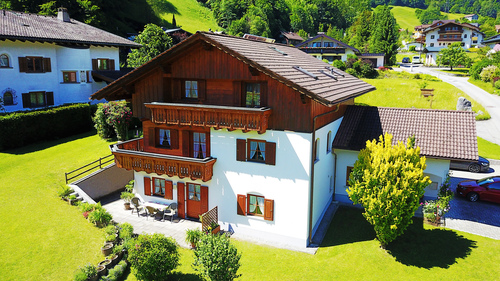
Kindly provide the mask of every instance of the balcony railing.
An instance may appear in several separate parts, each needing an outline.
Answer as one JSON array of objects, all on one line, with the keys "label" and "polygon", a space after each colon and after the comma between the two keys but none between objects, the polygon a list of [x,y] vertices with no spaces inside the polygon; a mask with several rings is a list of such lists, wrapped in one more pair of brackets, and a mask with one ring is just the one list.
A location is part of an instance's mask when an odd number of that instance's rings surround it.
[{"label": "balcony railing", "polygon": [[436,40],[439,42],[444,42],[442,41],[451,42],[462,42],[462,38],[441,38],[441,37]]},{"label": "balcony railing", "polygon": [[115,157],[115,162],[118,167],[136,171],[144,171],[148,173],[155,173],[159,175],[165,174],[171,177],[176,175],[180,178],[189,178],[193,180],[200,179],[205,182],[211,180],[213,173],[213,169],[216,159],[212,157],[208,157],[204,159],[166,155],[162,154],[143,152],[143,139],[142,138],[112,145],[110,145],[112,153]]},{"label": "balcony railing", "polygon": [[307,53],[309,53],[318,54],[316,53],[325,54],[344,54],[345,52],[345,48],[341,47],[302,47],[299,49]]},{"label": "balcony railing", "polygon": [[460,30],[440,30],[439,29],[438,34],[445,34],[460,33],[460,34],[463,33],[464,30],[462,29],[458,29]]},{"label": "balcony railing", "polygon": [[150,108],[152,113],[152,122],[156,124],[162,124],[190,126],[209,127],[217,129],[221,129],[236,130],[240,129],[245,132],[252,131],[256,131],[261,134],[265,132],[268,127],[269,117],[272,111],[270,108],[265,107],[257,108],[235,107],[207,105],[197,105],[166,103],[149,103],[145,106]]}]

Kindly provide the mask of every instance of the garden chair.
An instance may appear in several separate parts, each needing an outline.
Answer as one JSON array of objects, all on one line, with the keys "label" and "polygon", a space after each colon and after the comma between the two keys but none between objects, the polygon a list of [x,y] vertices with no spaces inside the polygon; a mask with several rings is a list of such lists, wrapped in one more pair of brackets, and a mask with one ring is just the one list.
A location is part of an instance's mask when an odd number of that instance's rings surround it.
[{"label": "garden chair", "polygon": [[168,208],[164,212],[163,219],[164,221],[166,216],[170,216],[170,220],[172,224],[173,221],[173,218],[176,212],[177,206],[177,204],[175,203],[171,203]]},{"label": "garden chair", "polygon": [[150,206],[146,206],[146,213],[147,211],[146,215],[147,219],[149,216],[155,217],[158,212],[159,211],[155,208]]},{"label": "garden chair", "polygon": [[136,197],[135,197],[133,198],[132,198],[131,202],[133,206],[132,211],[132,215],[135,208],[136,211],[138,216],[139,216],[140,211],[144,210],[143,209],[143,206],[140,205],[140,199]]}]

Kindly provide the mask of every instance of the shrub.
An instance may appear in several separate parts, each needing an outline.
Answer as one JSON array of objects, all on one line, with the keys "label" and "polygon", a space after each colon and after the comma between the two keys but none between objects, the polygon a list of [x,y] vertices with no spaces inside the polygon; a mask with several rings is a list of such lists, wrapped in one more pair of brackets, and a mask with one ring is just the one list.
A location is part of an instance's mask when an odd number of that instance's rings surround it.
[{"label": "shrub", "polygon": [[335,67],[343,71],[347,70],[346,69],[346,65],[343,61],[339,60],[334,60],[332,64]]},{"label": "shrub", "polygon": [[80,267],[75,274],[74,280],[77,281],[84,281],[91,277],[93,277],[97,276],[97,267],[89,263],[83,267]]},{"label": "shrub", "polygon": [[196,245],[203,233],[201,230],[195,229],[190,229],[186,230],[186,237],[185,241],[190,244],[196,246]]},{"label": "shrub", "polygon": [[61,185],[60,190],[59,190],[57,195],[63,199],[67,199],[70,195],[70,194],[74,192],[74,190],[68,186],[66,185]]},{"label": "shrub", "polygon": [[496,80],[498,81],[494,82],[494,86],[496,89],[500,89],[500,80]]},{"label": "shrub", "polygon": [[129,249],[129,260],[134,274],[138,280],[167,280],[172,270],[174,270],[179,264],[180,255],[178,251],[178,246],[173,238],[156,233],[157,234],[144,234],[133,240],[136,244]]},{"label": "shrub", "polygon": [[489,65],[492,65],[493,62],[491,60],[487,59],[483,59],[483,60],[477,62],[472,65],[469,70],[469,73],[472,78],[476,80],[480,80],[481,78],[481,76],[480,75],[482,70]]},{"label": "shrub", "polygon": [[415,52],[416,46],[409,46],[409,51],[411,52]]},{"label": "shrub", "polygon": [[367,60],[362,60],[364,61],[360,61],[360,71],[361,77],[373,79],[378,77],[379,73],[373,67],[373,66],[371,62]]},{"label": "shrub", "polygon": [[58,139],[89,131],[92,127],[90,106],[87,104],[75,104],[30,111],[15,112],[0,115],[0,131],[3,135],[9,137],[0,138],[0,150],[11,149],[42,141]]},{"label": "shrub", "polygon": [[350,68],[348,68],[347,70],[346,68],[346,73],[347,73],[356,77],[358,77],[358,75],[354,69]]},{"label": "shrub", "polygon": [[115,102],[113,101],[108,103],[99,104],[95,115],[93,119],[94,123],[99,135],[103,138],[109,138],[115,135],[117,136],[118,140],[125,140],[126,138],[129,123],[131,122],[132,114],[131,110],[126,105],[126,101],[119,101]]},{"label": "shrub", "polygon": [[133,192],[134,184],[134,182],[136,181],[132,180],[128,182],[129,183],[125,185],[125,191],[128,192]]},{"label": "shrub", "polygon": [[491,82],[493,78],[500,75],[498,67],[494,65],[490,65],[484,68],[483,69],[480,74],[481,80],[485,82]]},{"label": "shrub", "polygon": [[133,232],[133,226],[129,223],[122,223],[118,225],[119,231],[119,238],[124,240],[132,238]]},{"label": "shrub", "polygon": [[241,276],[241,274],[236,274],[241,264],[240,263],[241,254],[237,250],[235,246],[231,244],[229,238],[225,235],[214,235],[208,234],[201,236],[197,244],[197,246],[194,252],[195,257],[193,267],[202,277],[208,280],[218,280],[216,281],[232,280]]},{"label": "shrub", "polygon": [[120,261],[118,264],[111,269],[109,270],[108,275],[101,278],[101,280],[106,281],[118,281],[125,271],[127,267],[127,265],[125,261]]},{"label": "shrub", "polygon": [[103,208],[99,208],[101,209],[95,209],[94,211],[90,212],[88,218],[90,222],[95,224],[99,227],[103,227],[108,225],[111,221],[112,219],[112,215]]}]

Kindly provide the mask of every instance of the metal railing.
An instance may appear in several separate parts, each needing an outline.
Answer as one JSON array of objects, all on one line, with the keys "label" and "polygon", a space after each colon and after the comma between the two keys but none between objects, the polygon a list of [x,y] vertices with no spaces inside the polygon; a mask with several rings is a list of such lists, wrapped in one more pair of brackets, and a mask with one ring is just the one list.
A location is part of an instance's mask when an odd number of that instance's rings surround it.
[{"label": "metal railing", "polygon": [[[106,164],[110,163],[110,162],[114,161],[113,154],[110,154],[110,155],[100,158],[99,159],[88,164],[78,168],[65,174],[65,180],[67,185],[69,181],[89,172],[97,168],[101,169],[106,166]],[[80,172],[78,174],[74,175],[71,174],[78,173],[76,172]],[[82,171],[80,171],[84,169],[87,168],[86,170]],[[110,158],[111,156],[111,159],[107,159]]]}]

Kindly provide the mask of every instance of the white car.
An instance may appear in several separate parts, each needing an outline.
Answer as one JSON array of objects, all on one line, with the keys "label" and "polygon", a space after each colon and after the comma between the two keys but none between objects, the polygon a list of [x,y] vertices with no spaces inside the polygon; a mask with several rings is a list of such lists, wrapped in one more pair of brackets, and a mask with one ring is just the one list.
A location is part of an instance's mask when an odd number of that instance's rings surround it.
[{"label": "white car", "polygon": [[412,62],[413,64],[417,64],[422,63],[420,59],[420,56],[413,56],[412,58]]}]

